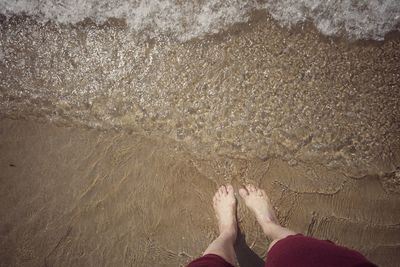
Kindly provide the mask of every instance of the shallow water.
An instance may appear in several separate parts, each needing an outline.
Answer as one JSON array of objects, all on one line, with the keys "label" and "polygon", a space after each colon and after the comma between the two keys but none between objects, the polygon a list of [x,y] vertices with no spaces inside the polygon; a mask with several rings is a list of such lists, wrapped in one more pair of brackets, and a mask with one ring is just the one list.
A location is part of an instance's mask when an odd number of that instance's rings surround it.
[{"label": "shallow water", "polygon": [[[159,266],[183,266],[201,254],[207,246],[218,234],[211,201],[217,187],[227,182],[232,183],[236,191],[244,183],[252,183],[264,189],[271,199],[281,224],[297,232],[323,239],[329,239],[337,243],[358,250],[379,266],[396,267],[400,259],[398,242],[400,234],[399,193],[384,190],[379,180],[369,177],[362,179],[351,179],[342,174],[319,165],[298,164],[292,167],[282,160],[233,159],[226,157],[215,159],[198,160],[182,149],[179,143],[157,138],[121,132],[101,131],[76,127],[58,127],[51,123],[43,123],[21,120],[0,119],[0,259],[4,266]],[[248,245],[254,252],[249,256],[243,248],[238,250],[243,267],[255,260],[254,255],[265,258],[268,243],[254,217],[238,196],[238,221]]]},{"label": "shallow water", "polygon": [[222,155],[238,158],[281,158],[295,165],[298,161],[309,162],[339,169],[349,176],[382,175],[393,173],[399,165],[399,152],[400,82],[399,73],[400,43],[398,37],[382,43],[349,43],[344,40],[322,39],[319,33],[312,29],[290,31],[282,28],[263,13],[256,13],[250,22],[237,25],[228,31],[183,43],[165,39],[147,39],[139,36],[116,20],[100,27],[89,22],[73,26],[65,26],[53,23],[41,24],[23,16],[2,22],[0,36],[2,52],[0,88],[0,111],[3,117],[40,118],[69,125],[80,125],[137,132],[180,140],[194,156],[205,158]]}]

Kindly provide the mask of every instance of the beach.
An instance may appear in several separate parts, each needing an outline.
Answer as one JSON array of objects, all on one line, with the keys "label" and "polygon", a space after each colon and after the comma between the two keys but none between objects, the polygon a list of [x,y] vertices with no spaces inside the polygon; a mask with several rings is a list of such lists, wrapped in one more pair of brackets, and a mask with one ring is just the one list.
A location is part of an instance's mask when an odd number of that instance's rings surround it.
[{"label": "beach", "polygon": [[[281,223],[299,233],[331,241],[358,250],[379,266],[397,266],[400,235],[400,77],[400,39],[397,33],[386,35],[385,40],[360,40],[343,36],[324,36],[318,26],[306,22],[300,26],[285,27],[264,10],[250,12],[249,19],[233,23],[220,30],[210,31],[194,36],[198,29],[178,31],[181,40],[171,33],[146,35],[133,31],[124,19],[110,19],[100,24],[89,19],[72,24],[60,24],[52,20],[42,23],[29,16],[15,16],[1,19],[0,28],[0,213],[0,266],[183,266],[200,255],[217,235],[217,226],[211,198],[220,184],[232,183],[236,191],[245,183],[251,183],[265,190],[270,197]],[[239,204],[238,222],[247,244],[260,258],[265,259],[269,242],[237,194]]]}]

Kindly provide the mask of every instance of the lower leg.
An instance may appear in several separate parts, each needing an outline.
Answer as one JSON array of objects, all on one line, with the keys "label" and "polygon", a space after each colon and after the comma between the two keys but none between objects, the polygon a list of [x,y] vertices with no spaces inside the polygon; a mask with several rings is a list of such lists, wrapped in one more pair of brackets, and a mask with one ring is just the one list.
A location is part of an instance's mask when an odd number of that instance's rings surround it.
[{"label": "lower leg", "polygon": [[294,235],[297,234],[297,233],[287,228],[283,227],[277,223],[273,222],[269,222],[263,221],[265,222],[260,223],[261,226],[265,235],[272,240],[275,241],[282,239],[290,235]]},{"label": "lower leg", "polygon": [[225,186],[221,186],[215,195],[213,201],[214,210],[215,210],[218,221],[219,230],[220,234],[208,247],[205,251],[203,255],[210,254],[214,254],[219,256],[234,266],[236,262],[236,255],[234,249],[234,244],[236,239],[237,233],[236,208],[236,200],[234,194],[233,187],[230,185]]},{"label": "lower leg", "polygon": [[212,254],[218,255],[228,262],[233,265],[235,265],[236,259],[236,255],[234,249],[235,238],[232,237],[224,234],[220,234],[217,239],[214,240],[208,247],[203,254],[203,255]]}]

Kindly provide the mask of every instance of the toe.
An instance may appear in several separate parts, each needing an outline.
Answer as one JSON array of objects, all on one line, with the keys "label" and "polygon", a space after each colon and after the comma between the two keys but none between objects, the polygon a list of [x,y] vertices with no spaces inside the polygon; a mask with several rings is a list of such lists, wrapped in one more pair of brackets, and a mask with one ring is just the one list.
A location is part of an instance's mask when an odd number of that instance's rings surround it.
[{"label": "toe", "polygon": [[247,186],[246,184],[246,189],[247,189],[249,193],[251,193],[255,191],[255,187],[253,185],[249,184]]},{"label": "toe", "polygon": [[216,193],[216,195],[220,196],[222,192],[222,188],[220,187],[219,187]]},{"label": "toe", "polygon": [[219,190],[219,191],[221,195],[222,196],[227,194],[227,191],[225,186],[223,185],[222,185]]},{"label": "toe", "polygon": [[234,194],[234,190],[232,185],[230,184],[229,183],[226,187],[227,192],[229,195],[233,195]]},{"label": "toe", "polygon": [[266,190],[261,190],[260,188],[261,194],[263,197],[267,197],[267,195],[265,191]]},{"label": "toe", "polygon": [[253,192],[255,192],[259,189],[257,187],[251,184],[252,185],[250,185]]},{"label": "toe", "polygon": [[215,194],[214,197],[215,200],[219,199],[220,195],[220,190],[218,189]]},{"label": "toe", "polygon": [[218,193],[216,193],[213,198],[213,203],[216,203],[219,198],[219,197]]},{"label": "toe", "polygon": [[250,185],[245,185],[246,191],[247,189],[248,195],[250,192]]},{"label": "toe", "polygon": [[246,199],[248,196],[248,191],[246,189],[242,188],[240,188],[239,191],[240,196],[244,199]]},{"label": "toe", "polygon": [[263,194],[262,190],[258,189],[256,189],[257,195],[261,197],[263,196]]}]

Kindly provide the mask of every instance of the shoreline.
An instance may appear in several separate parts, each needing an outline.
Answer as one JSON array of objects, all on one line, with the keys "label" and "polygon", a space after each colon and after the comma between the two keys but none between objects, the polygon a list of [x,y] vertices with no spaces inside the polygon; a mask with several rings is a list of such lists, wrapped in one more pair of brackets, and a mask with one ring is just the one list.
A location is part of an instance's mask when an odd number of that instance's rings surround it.
[{"label": "shoreline", "polygon": [[[375,178],[351,179],[317,164],[313,166],[300,164],[293,166],[279,160],[242,160],[225,158],[201,160],[192,157],[173,141],[158,140],[147,137],[76,128],[59,127],[49,123],[0,119],[0,162],[1,200],[0,227],[3,242],[0,246],[0,256],[3,263],[22,266],[61,265],[85,266],[94,262],[124,266],[150,266],[162,259],[167,266],[183,265],[199,255],[207,244],[217,233],[211,201],[215,188],[230,181],[236,190],[244,183],[253,183],[266,190],[272,201],[281,223],[301,233],[323,239],[329,239],[339,244],[359,250],[371,260],[383,266],[395,266],[399,259],[396,237],[400,232],[397,222],[400,218],[396,211],[400,201],[399,194],[384,191]],[[255,223],[255,219],[239,200],[238,220],[247,242],[261,258],[269,244]]]}]

